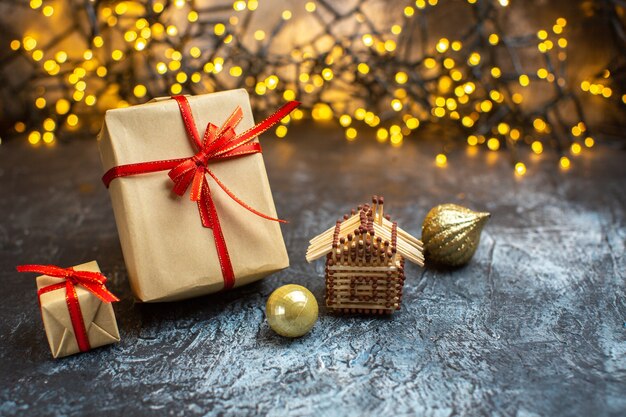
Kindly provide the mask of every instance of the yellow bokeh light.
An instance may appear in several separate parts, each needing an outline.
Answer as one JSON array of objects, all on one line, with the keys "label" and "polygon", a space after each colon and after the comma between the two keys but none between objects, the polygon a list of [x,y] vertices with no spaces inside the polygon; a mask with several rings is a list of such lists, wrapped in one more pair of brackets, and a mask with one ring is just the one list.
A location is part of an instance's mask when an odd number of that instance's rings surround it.
[{"label": "yellow bokeh light", "polygon": [[356,129],[351,127],[351,128],[346,129],[345,134],[347,140],[351,141],[356,139],[358,133]]},{"label": "yellow bokeh light", "polygon": [[541,30],[537,32],[537,35],[538,39],[543,40],[547,39],[548,35],[548,34],[545,30]]},{"label": "yellow bokeh light", "polygon": [[404,8],[404,15],[408,17],[409,17],[413,16],[415,11],[413,7],[409,6],[408,6]]},{"label": "yellow bokeh light", "polygon": [[33,38],[29,36],[25,36],[23,40],[23,46],[26,51],[30,51],[34,49],[37,45],[37,41]]},{"label": "yellow bokeh light", "polygon": [[243,69],[239,66],[234,66],[230,68],[229,73],[231,76],[236,77],[240,77],[242,74],[243,73]]},{"label": "yellow bokeh light", "polygon": [[565,156],[564,156],[560,158],[559,163],[561,168],[565,170],[569,169],[571,164],[570,159]]},{"label": "yellow bokeh light", "polygon": [[49,17],[53,15],[54,13],[54,9],[52,6],[48,5],[42,9],[42,14],[47,17]]},{"label": "yellow bokeh light", "polygon": [[497,34],[493,33],[489,35],[488,40],[491,45],[497,45],[499,42],[499,37]]},{"label": "yellow bokeh light", "polygon": [[384,142],[388,139],[389,135],[389,133],[387,129],[383,128],[379,128],[376,133],[376,137],[378,142]]},{"label": "yellow bokeh light", "polygon": [[396,99],[395,99],[391,101],[391,106],[393,110],[397,112],[401,110],[402,110],[403,106],[402,102],[400,100]]},{"label": "yellow bokeh light", "polygon": [[519,76],[519,84],[524,87],[528,86],[530,82],[528,75],[524,74],[523,74]]},{"label": "yellow bokeh light", "polygon": [[59,51],[55,54],[55,58],[57,62],[62,63],[66,62],[68,55],[65,51]]},{"label": "yellow bokeh light", "polygon": [[147,91],[147,89],[144,85],[140,84],[139,84],[135,86],[133,90],[134,95],[138,98],[142,98],[146,95]]},{"label": "yellow bokeh light", "polygon": [[255,40],[260,41],[264,40],[266,35],[264,31],[262,30],[257,30],[254,32],[254,36]]},{"label": "yellow bokeh light", "polygon": [[62,98],[57,101],[55,105],[56,112],[61,115],[63,115],[69,112],[70,108],[70,102],[67,100]]},{"label": "yellow bokeh light", "polygon": [[578,143],[573,143],[570,148],[571,152],[573,155],[577,155],[581,153],[582,149],[581,145]]},{"label": "yellow bokeh light", "polygon": [[225,32],[226,28],[224,24],[220,23],[219,23],[215,25],[214,29],[214,33],[219,36],[223,35]]},{"label": "yellow bokeh light", "polygon": [[288,131],[288,130],[287,126],[283,125],[279,125],[275,130],[275,134],[278,138],[282,138],[285,137]]},{"label": "yellow bokeh light", "polygon": [[444,53],[449,47],[449,40],[446,38],[441,38],[436,45],[436,50],[440,53]]},{"label": "yellow bokeh light", "polygon": [[352,119],[350,115],[344,114],[339,118],[339,122],[343,127],[347,127],[352,123]]},{"label": "yellow bokeh light", "polygon": [[540,118],[536,118],[535,120],[534,118],[533,124],[534,128],[539,132],[541,132],[545,130],[547,125],[546,124],[544,120]]},{"label": "yellow bokeh light", "polygon": [[420,123],[419,119],[415,118],[416,117],[412,117],[408,119],[407,119],[405,123],[408,128],[412,130],[416,129],[419,127]]},{"label": "yellow bokeh light", "polygon": [[49,144],[53,142],[55,138],[55,137],[54,133],[50,132],[44,132],[44,133],[42,136],[44,143]]},{"label": "yellow bokeh light", "polygon": [[392,40],[388,40],[384,42],[384,49],[388,52],[392,52],[396,49],[396,45],[395,41]]},{"label": "yellow bokeh light", "polygon": [[408,80],[408,76],[406,72],[400,71],[401,72],[397,72],[395,76],[395,79],[398,84],[405,84]]},{"label": "yellow bokeh light", "polygon": [[200,57],[202,52],[201,51],[197,46],[193,46],[195,47],[190,48],[189,53],[193,58],[198,58]]},{"label": "yellow bokeh light", "polygon": [[315,11],[316,10],[316,6],[314,2],[310,1],[305,4],[305,10],[310,13]]},{"label": "yellow bokeh light", "polygon": [[75,114],[71,114],[67,116],[66,122],[70,127],[74,127],[78,125],[79,119],[77,115]]},{"label": "yellow bokeh light", "polygon": [[124,37],[125,41],[129,42],[133,42],[138,37],[137,32],[130,30],[132,31],[129,31],[125,32]]},{"label": "yellow bokeh light", "polygon": [[541,79],[545,79],[548,75],[548,70],[544,68],[539,68],[537,71],[537,76]]},{"label": "yellow bokeh light", "polygon": [[440,153],[436,155],[435,160],[437,166],[439,167],[443,167],[447,165],[447,157],[445,154],[441,153]]},{"label": "yellow bokeh light", "polygon": [[473,52],[468,59],[468,64],[471,66],[476,66],[480,63],[481,59],[481,57],[479,53],[475,52]]},{"label": "yellow bokeh light", "polygon": [[288,101],[290,101],[295,100],[296,96],[296,95],[295,91],[288,89],[286,90],[285,90],[283,94],[283,98]]},{"label": "yellow bokeh light", "polygon": [[478,138],[474,135],[471,135],[467,137],[467,141],[468,145],[472,146],[476,146],[478,142]]},{"label": "yellow bokeh light", "polygon": [[493,103],[489,100],[485,100],[480,103],[480,107],[481,111],[486,113],[491,111],[493,107]]},{"label": "yellow bokeh light", "polygon": [[41,139],[41,133],[38,131],[32,131],[28,136],[28,140],[30,144],[34,145],[38,143]]},{"label": "yellow bokeh light", "polygon": [[186,73],[181,71],[182,72],[177,73],[176,76],[176,81],[181,84],[186,82],[188,78],[187,74]]},{"label": "yellow bokeh light", "polygon": [[595,142],[593,138],[591,137],[586,137],[584,141],[585,146],[589,148],[593,147]]},{"label": "yellow bokeh light", "polygon": [[175,95],[178,94],[180,94],[182,91],[182,87],[180,84],[176,83],[174,83],[170,88],[171,93]]},{"label": "yellow bokeh light", "polygon": [[403,138],[404,136],[400,133],[394,133],[396,134],[391,134],[390,139],[392,146],[397,147],[401,146],[403,142]]},{"label": "yellow bokeh light", "polygon": [[490,150],[495,151],[497,151],[500,147],[500,141],[496,138],[489,138],[487,142],[487,146]]},{"label": "yellow bokeh light", "polygon": [[165,74],[167,71],[167,65],[163,62],[158,62],[156,65],[156,69],[159,74]]},{"label": "yellow bokeh light", "polygon": [[281,16],[283,20],[287,20],[291,19],[292,16],[292,12],[289,10],[284,10],[281,15]]},{"label": "yellow bokeh light", "polygon": [[144,50],[147,44],[147,41],[144,39],[143,38],[139,38],[135,43],[135,45],[134,46],[137,51],[141,51]]},{"label": "yellow bokeh light", "polygon": [[365,74],[369,73],[370,68],[369,67],[366,63],[359,63],[357,67],[358,72],[362,73],[360,74]]},{"label": "yellow bokeh light", "polygon": [[333,116],[333,110],[328,104],[324,103],[316,103],[313,107],[311,115],[314,120],[318,120],[327,121],[332,120]]},{"label": "yellow bokeh light", "polygon": [[524,163],[520,162],[519,162],[515,164],[515,173],[520,176],[522,176],[526,174],[526,167]]},{"label": "yellow bokeh light", "polygon": [[46,118],[43,123],[43,126],[44,130],[49,131],[54,131],[56,127],[56,122],[51,118]]},{"label": "yellow bokeh light", "polygon": [[531,148],[534,153],[539,155],[540,154],[543,152],[543,144],[539,141],[533,141],[531,145]]}]

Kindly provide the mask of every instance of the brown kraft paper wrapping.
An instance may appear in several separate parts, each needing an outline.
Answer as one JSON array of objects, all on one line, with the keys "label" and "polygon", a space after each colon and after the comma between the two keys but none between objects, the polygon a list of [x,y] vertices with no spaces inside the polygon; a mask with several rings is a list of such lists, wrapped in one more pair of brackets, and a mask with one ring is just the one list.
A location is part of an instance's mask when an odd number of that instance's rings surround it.
[{"label": "brown kraft paper wrapping", "polygon": [[[80,352],[74,331],[66,299],[66,288],[56,290],[44,293],[40,297],[41,313],[47,337],[53,357],[58,358],[74,354]],[[92,349],[97,347],[119,342],[120,337],[112,305],[103,301],[80,285],[76,285],[75,288],[90,345]],[[45,275],[40,275],[36,280],[38,289],[66,281],[64,278],[58,278]],[[101,272],[96,261],[74,266],[74,270]]]},{"label": "brown kraft paper wrapping", "polygon": [[[182,198],[172,192],[173,183],[165,171],[114,179],[109,189],[122,248],[132,290],[137,299],[145,302],[172,301],[220,291],[224,285],[212,230],[202,226],[196,203],[189,200],[189,190]],[[182,118],[175,100],[168,99],[151,102],[141,105],[108,111],[98,141],[104,172],[115,166],[142,162],[191,157],[196,151],[186,134]],[[279,224],[259,217],[237,204],[207,175],[235,275],[235,286],[244,285],[289,266],[288,257]],[[259,211],[277,218],[262,155],[257,153],[238,158],[217,162],[209,166],[214,173],[238,198]],[[240,89],[187,98],[201,136],[209,121],[220,127],[238,105],[243,109],[243,118],[235,130],[239,133],[255,126],[247,92]]]}]

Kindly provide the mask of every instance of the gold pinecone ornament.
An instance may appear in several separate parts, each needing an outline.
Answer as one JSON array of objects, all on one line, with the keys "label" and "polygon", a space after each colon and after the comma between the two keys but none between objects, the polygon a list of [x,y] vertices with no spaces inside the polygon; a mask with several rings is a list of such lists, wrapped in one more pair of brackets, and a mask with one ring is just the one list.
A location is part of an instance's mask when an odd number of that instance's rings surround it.
[{"label": "gold pinecone ornament", "polygon": [[422,229],[422,238],[427,262],[453,267],[464,265],[472,258],[479,244],[481,232],[491,214],[484,212],[476,212],[464,207],[454,204],[442,204],[431,209],[424,221]]}]

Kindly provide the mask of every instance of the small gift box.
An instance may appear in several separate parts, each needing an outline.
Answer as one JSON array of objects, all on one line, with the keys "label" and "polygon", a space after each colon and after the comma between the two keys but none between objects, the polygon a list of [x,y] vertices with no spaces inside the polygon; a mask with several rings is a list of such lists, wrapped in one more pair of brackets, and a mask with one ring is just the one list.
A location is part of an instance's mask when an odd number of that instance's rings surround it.
[{"label": "small gift box", "polygon": [[50,265],[24,265],[17,268],[21,272],[32,272],[44,274],[37,277],[38,297],[44,326],[52,354],[55,359],[121,341],[111,302],[119,300],[105,288],[106,277],[102,275],[96,260],[69,268],[62,268]]},{"label": "small gift box", "polygon": [[[135,297],[144,302],[173,301],[215,292],[252,282],[290,265],[279,225],[257,136],[289,114],[299,103],[289,102],[267,119],[255,126],[246,90],[241,89],[191,97],[177,96],[132,107],[108,111],[98,142],[105,173],[103,180],[109,189],[130,283]],[[190,197],[181,199],[188,192]]]}]

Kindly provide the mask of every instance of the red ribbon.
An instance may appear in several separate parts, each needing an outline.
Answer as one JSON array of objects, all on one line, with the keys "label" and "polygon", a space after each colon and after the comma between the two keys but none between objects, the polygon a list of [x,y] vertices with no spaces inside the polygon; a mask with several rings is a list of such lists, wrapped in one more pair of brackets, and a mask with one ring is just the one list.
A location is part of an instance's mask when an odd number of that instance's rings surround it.
[{"label": "red ribbon", "polygon": [[42,287],[38,291],[38,297],[40,302],[41,296],[46,293],[60,289],[66,288],[66,301],[75,336],[77,341],[78,347],[82,353],[91,349],[75,287],[78,284],[96,296],[104,302],[114,302],[120,300],[105,287],[107,279],[104,275],[98,272],[84,271],[78,271],[71,268],[63,268],[52,265],[22,265],[17,267],[18,272],[32,272],[54,277],[62,278],[66,281]]},{"label": "red ribbon", "polygon": [[116,178],[169,170],[168,175],[174,183],[173,191],[181,197],[190,187],[190,200],[197,202],[200,217],[203,226],[213,230],[216,249],[224,281],[224,289],[233,288],[235,281],[234,273],[220,224],[218,214],[205,173],[210,175],[217,184],[230,198],[249,211],[267,220],[285,222],[257,211],[241,200],[221,182],[209,168],[209,164],[222,160],[236,158],[256,153],[261,153],[260,143],[250,143],[254,138],[266,131],[299,106],[300,102],[290,101],[269,117],[253,127],[240,134],[236,134],[234,129],[243,118],[243,113],[239,105],[220,128],[209,122],[202,138],[198,132],[188,100],[185,96],[172,96],[178,104],[187,135],[198,152],[193,157],[130,164],[113,167],[105,173],[102,179],[106,187]]}]

